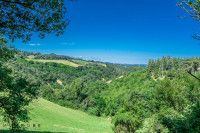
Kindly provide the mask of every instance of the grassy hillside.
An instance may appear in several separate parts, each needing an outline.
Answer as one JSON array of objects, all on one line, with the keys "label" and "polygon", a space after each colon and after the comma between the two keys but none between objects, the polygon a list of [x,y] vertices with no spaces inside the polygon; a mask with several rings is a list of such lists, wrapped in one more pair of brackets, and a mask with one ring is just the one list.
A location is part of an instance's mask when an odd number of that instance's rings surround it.
[{"label": "grassy hillside", "polygon": [[37,62],[48,63],[50,62],[62,64],[69,66],[75,67],[84,66],[89,64],[93,64],[94,66],[94,64],[99,65],[106,67],[107,66],[106,63],[104,63],[96,61],[89,61],[81,59],[71,57],[62,55],[51,54],[47,54],[33,53],[25,52],[22,52],[18,53],[18,57],[19,56],[26,58],[29,61],[33,61]]},{"label": "grassy hillside", "polygon": [[[29,131],[50,132],[59,132],[80,133],[111,133],[112,131],[111,124],[109,120],[105,118],[101,118],[93,116],[91,116],[83,112],[62,107],[53,103],[43,99],[39,99],[39,100],[33,102],[29,107],[31,120],[30,123],[31,127],[28,128]],[[35,126],[33,129],[33,124],[35,124]],[[39,128],[38,126],[39,123]]]},{"label": "grassy hillside", "polygon": [[39,62],[40,62],[44,63],[49,62],[57,63],[67,65],[68,66],[77,67],[82,66],[78,64],[67,60],[52,60],[38,59],[32,59],[30,58],[26,60],[30,61]]},{"label": "grassy hillside", "polygon": [[85,65],[92,64],[100,65],[106,67],[107,67],[106,63],[95,61],[86,60],[76,59],[72,59],[73,62],[79,64],[83,66]]}]

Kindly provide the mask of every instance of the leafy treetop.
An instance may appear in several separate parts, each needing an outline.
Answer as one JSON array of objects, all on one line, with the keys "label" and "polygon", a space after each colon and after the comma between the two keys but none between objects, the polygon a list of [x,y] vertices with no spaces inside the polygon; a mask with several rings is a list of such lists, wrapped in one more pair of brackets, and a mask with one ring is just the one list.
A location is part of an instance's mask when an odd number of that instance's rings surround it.
[{"label": "leafy treetop", "polygon": [[25,42],[29,41],[31,37],[34,32],[38,32],[40,37],[44,38],[46,34],[53,33],[53,32],[57,35],[59,35],[63,33],[66,26],[67,26],[68,22],[65,17],[66,9],[64,5],[64,0],[0,0],[0,13],[1,17],[0,22],[0,35],[7,38],[11,39],[13,41],[16,39],[21,39]]},{"label": "leafy treetop", "polygon": [[[184,10],[192,17],[197,21],[200,22],[200,0],[182,0],[178,3],[178,7],[179,6]],[[195,37],[193,38],[200,40],[200,34],[196,34],[192,36]]]}]

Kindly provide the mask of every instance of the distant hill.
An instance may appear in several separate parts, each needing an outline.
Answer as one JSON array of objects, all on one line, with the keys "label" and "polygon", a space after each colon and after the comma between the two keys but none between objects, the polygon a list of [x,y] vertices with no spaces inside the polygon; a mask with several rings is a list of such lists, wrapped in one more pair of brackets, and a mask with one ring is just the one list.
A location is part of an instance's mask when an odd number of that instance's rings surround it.
[{"label": "distant hill", "polygon": [[133,67],[137,66],[144,67],[148,66],[145,64],[126,64],[114,63],[106,62],[91,60],[87,60],[75,57],[68,56],[64,55],[58,55],[53,53],[49,54],[36,53],[32,52],[20,51],[19,50],[17,55],[21,57],[26,58],[29,60],[31,60],[41,62],[51,62],[60,63],[66,65],[68,65],[74,67],[83,66],[89,64],[94,64],[101,65],[106,67],[108,65],[113,65],[123,67]]},{"label": "distant hill", "polygon": [[63,64],[68,66],[77,67],[82,66],[79,64],[75,63],[68,60],[53,60],[39,59],[33,59],[27,58],[28,61],[40,62],[44,63],[48,63],[53,62],[54,63]]}]

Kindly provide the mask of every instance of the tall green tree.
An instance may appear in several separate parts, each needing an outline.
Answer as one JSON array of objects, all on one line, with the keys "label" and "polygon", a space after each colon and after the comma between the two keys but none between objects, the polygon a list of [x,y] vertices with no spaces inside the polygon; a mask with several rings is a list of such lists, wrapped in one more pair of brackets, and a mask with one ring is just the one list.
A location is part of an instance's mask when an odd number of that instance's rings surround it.
[{"label": "tall green tree", "polygon": [[36,33],[42,38],[46,35],[52,33],[59,35],[63,33],[65,28],[68,23],[65,16],[66,10],[64,0],[0,0],[0,17],[1,15],[0,22],[0,109],[3,110],[4,115],[7,121],[9,121],[12,130],[16,130],[20,128],[19,125],[19,121],[21,120],[25,121],[28,120],[28,116],[27,111],[25,107],[35,98],[37,97],[37,85],[32,81],[28,81],[18,75],[19,76],[14,76],[12,70],[11,70],[5,66],[5,62],[14,57],[13,52],[6,46],[7,42],[5,40],[13,41],[19,39],[25,42],[29,41],[31,39],[32,35]]},{"label": "tall green tree", "polygon": [[13,50],[7,48],[5,44],[7,42],[3,39],[0,40],[0,41],[2,45],[0,45],[0,56],[1,54],[0,63],[0,110],[2,110],[5,119],[4,120],[9,123],[12,130],[14,131],[20,129],[19,122],[20,121],[26,121],[28,120],[28,116],[27,111],[25,107],[32,101],[32,99],[36,98],[38,93],[38,85],[36,82],[32,81],[28,81],[21,77],[13,75],[11,70],[6,66],[5,62],[12,58],[14,54],[13,55]]}]

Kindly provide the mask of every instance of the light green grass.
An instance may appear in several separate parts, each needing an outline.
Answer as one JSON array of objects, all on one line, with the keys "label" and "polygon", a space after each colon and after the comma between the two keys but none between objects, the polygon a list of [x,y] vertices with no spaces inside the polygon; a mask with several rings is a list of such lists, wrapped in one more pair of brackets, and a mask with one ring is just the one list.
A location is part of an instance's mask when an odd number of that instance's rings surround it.
[{"label": "light green grass", "polygon": [[29,58],[26,60],[30,61],[39,62],[46,63],[50,62],[62,64],[69,66],[76,67],[78,67],[82,65],[66,60],[49,60],[39,59],[35,59]]},{"label": "light green grass", "polygon": [[71,60],[75,63],[79,64],[83,66],[84,66],[90,63],[90,62],[82,60],[75,59]]},{"label": "light green grass", "polygon": [[[29,123],[30,123],[31,127],[28,128],[29,131],[52,132],[57,132],[78,133],[112,133],[112,129],[111,126],[112,126],[109,120],[105,118],[101,118],[89,115],[81,111],[71,109],[62,107],[53,103],[43,99],[39,99],[39,100],[33,102],[29,107],[31,120]],[[36,124],[35,128],[33,128],[33,124]],[[40,129],[37,125],[40,124]]]},{"label": "light green grass", "polygon": [[100,65],[106,67],[108,66],[104,63],[96,62],[94,62],[82,60],[75,59],[71,61],[73,61],[73,62],[81,65],[84,66],[88,64],[95,64]]}]

